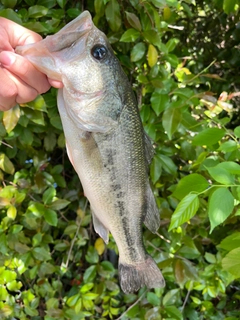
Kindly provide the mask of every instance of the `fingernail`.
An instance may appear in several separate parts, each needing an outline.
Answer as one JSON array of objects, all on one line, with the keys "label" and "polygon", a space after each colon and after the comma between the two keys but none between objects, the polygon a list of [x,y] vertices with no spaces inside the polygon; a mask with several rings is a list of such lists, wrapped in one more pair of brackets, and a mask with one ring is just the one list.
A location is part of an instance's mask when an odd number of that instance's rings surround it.
[{"label": "fingernail", "polygon": [[0,54],[0,61],[1,65],[5,67],[10,66],[15,62],[16,58],[15,54],[11,53],[12,52],[2,51]]}]

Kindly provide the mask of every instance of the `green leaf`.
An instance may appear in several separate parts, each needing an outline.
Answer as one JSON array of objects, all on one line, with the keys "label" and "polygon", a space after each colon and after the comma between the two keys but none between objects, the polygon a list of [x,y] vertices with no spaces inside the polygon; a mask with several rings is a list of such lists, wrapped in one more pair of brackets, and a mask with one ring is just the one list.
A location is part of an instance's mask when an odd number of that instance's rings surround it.
[{"label": "green leaf", "polygon": [[41,33],[45,32],[48,32],[48,28],[45,26],[47,25],[42,22],[36,21],[33,22],[29,21],[30,22],[23,23],[23,26],[28,29],[29,29],[38,33],[43,32]]},{"label": "green leaf", "polygon": [[181,312],[179,311],[177,307],[173,306],[165,306],[164,309],[165,311],[171,319],[182,320],[183,320],[183,316]]},{"label": "green leaf", "polygon": [[216,167],[219,168],[224,169],[228,171],[229,171],[230,174],[236,175],[240,175],[240,165],[238,163],[231,161],[227,161],[219,163]]},{"label": "green leaf", "polygon": [[36,5],[29,7],[28,12],[30,18],[39,18],[45,16],[48,12],[48,8],[45,7],[40,5]]},{"label": "green leaf", "polygon": [[83,278],[83,279],[85,283],[93,281],[95,279],[97,272],[97,267],[94,265],[90,266],[89,269],[88,267],[84,273]]},{"label": "green leaf", "polygon": [[220,244],[217,246],[224,249],[230,251],[232,250],[240,247],[240,232],[235,232],[222,240]]},{"label": "green leaf", "polygon": [[154,157],[150,166],[150,173],[151,179],[154,184],[157,182],[161,175],[162,171],[162,165],[160,161],[159,161],[157,157]]},{"label": "green leaf", "polygon": [[96,14],[100,16],[101,18],[104,14],[105,5],[104,7],[104,1],[100,0],[95,0],[94,3],[94,7]]},{"label": "green leaf", "polygon": [[46,150],[47,151],[51,151],[55,148],[57,140],[56,139],[56,134],[53,132],[48,132],[46,136],[44,138],[44,147]]},{"label": "green leaf", "polygon": [[140,34],[140,32],[132,28],[129,29],[123,33],[123,34],[120,39],[121,42],[133,42],[139,38]]},{"label": "green leaf", "polygon": [[240,126],[238,126],[234,129],[234,133],[238,139],[239,137],[240,139]]},{"label": "green leaf", "polygon": [[148,302],[152,304],[154,306],[159,306],[160,304],[160,300],[158,296],[154,293],[152,292],[148,292],[147,294],[147,298]]},{"label": "green leaf", "polygon": [[14,280],[15,281],[8,282],[7,285],[6,284],[8,290],[13,291],[17,291],[22,287],[22,283],[18,281]]},{"label": "green leaf", "polygon": [[232,212],[234,207],[234,198],[231,193],[227,188],[219,188],[213,192],[210,198],[209,203],[208,213],[210,221],[211,227],[210,233],[211,232],[212,232],[214,228],[225,221],[229,216]]},{"label": "green leaf", "polygon": [[70,201],[63,199],[58,199],[56,200],[49,205],[49,208],[53,210],[60,210],[64,208],[70,204]]},{"label": "green leaf", "polygon": [[79,292],[78,294],[74,295],[69,298],[68,298],[67,302],[66,302],[68,306],[73,307],[75,306],[77,302],[80,298],[81,296]]},{"label": "green leaf", "polygon": [[8,298],[8,293],[6,289],[3,285],[0,285],[0,301],[6,301]]},{"label": "green leaf", "polygon": [[126,12],[126,16],[129,23],[133,28],[139,31],[141,31],[142,27],[141,26],[140,20],[139,19],[134,13]]},{"label": "green leaf", "polygon": [[43,216],[44,216],[45,220],[49,225],[53,226],[57,226],[58,222],[58,220],[57,213],[54,211],[50,209],[46,208],[45,208]]},{"label": "green leaf", "polygon": [[63,8],[64,8],[67,2],[67,0],[56,0],[60,7]]},{"label": "green leaf", "polygon": [[57,115],[52,117],[51,116],[50,121],[51,125],[56,128],[60,130],[63,130],[61,119],[59,115]]},{"label": "green leaf", "polygon": [[73,19],[80,15],[81,11],[77,8],[71,8],[67,10],[67,13],[69,17]]},{"label": "green leaf", "polygon": [[3,115],[3,123],[6,130],[9,133],[14,129],[17,124],[20,117],[20,109],[18,105],[15,106],[15,107],[9,110],[4,112]]},{"label": "green leaf", "polygon": [[238,149],[238,145],[237,142],[233,141],[234,140],[231,140],[227,141],[221,144],[219,148],[220,151],[227,152],[232,152]]},{"label": "green leaf", "polygon": [[112,31],[117,32],[121,26],[122,21],[120,13],[120,9],[119,4],[117,0],[110,0],[107,5],[105,11],[106,18],[110,27]]},{"label": "green leaf", "polygon": [[150,43],[153,45],[158,47],[161,52],[162,50],[161,51],[162,47],[162,44],[160,36],[158,32],[154,30],[147,30],[149,31],[144,31],[143,34],[144,38]]},{"label": "green leaf", "polygon": [[173,175],[174,176],[175,176],[177,172],[177,168],[176,166],[170,157],[167,156],[162,154],[158,154],[157,156],[159,161],[160,161],[164,170],[168,173]]},{"label": "green leaf", "polygon": [[179,39],[175,38],[171,38],[166,44],[166,47],[168,51],[169,52],[173,51],[179,42]]},{"label": "green leaf", "polygon": [[10,270],[6,270],[1,274],[1,278],[4,282],[5,283],[10,282],[14,280],[16,280],[17,276],[16,272]]},{"label": "green leaf", "polygon": [[240,258],[239,260],[240,254],[240,248],[236,248],[228,253],[223,259],[222,261],[222,265],[223,269],[229,272],[235,276],[236,278],[240,278]]},{"label": "green leaf", "polygon": [[168,136],[169,140],[171,140],[173,135],[177,129],[181,121],[181,112],[180,108],[169,107],[164,111],[162,121],[163,128],[164,128]]},{"label": "green leaf", "polygon": [[41,247],[37,247],[32,250],[34,258],[41,261],[46,261],[51,259],[51,257],[50,252],[45,249],[46,248]]},{"label": "green leaf", "polygon": [[48,190],[47,188],[43,194],[43,200],[44,204],[48,204],[52,203],[53,199],[56,195],[56,189],[53,187],[49,187]]},{"label": "green leaf", "polygon": [[33,133],[28,128],[24,128],[22,131],[20,137],[19,135],[19,139],[22,145],[24,146],[28,145],[32,145],[34,137]]},{"label": "green leaf", "polygon": [[144,43],[142,42],[140,42],[134,46],[131,52],[131,61],[135,62],[139,60],[144,56],[146,51],[146,47]]},{"label": "green leaf", "polygon": [[91,292],[88,292],[84,294],[83,297],[84,300],[92,300],[96,299],[99,295],[99,294]]},{"label": "green leaf", "polygon": [[45,207],[44,205],[38,202],[34,202],[30,204],[28,208],[28,210],[34,214],[35,216],[40,217],[44,215]]},{"label": "green leaf", "polygon": [[168,291],[163,298],[162,303],[164,307],[165,310],[166,306],[171,306],[172,304],[176,302],[176,297],[179,293],[180,289],[178,287],[177,289],[173,289]]},{"label": "green leaf", "polygon": [[207,168],[208,171],[212,178],[216,181],[222,184],[229,185],[234,184],[234,177],[229,171],[224,168],[217,165],[218,166],[212,167]]},{"label": "green leaf", "polygon": [[5,7],[10,8],[14,8],[17,2],[17,0],[2,0],[1,2]]},{"label": "green leaf", "polygon": [[235,7],[237,3],[236,0],[224,0],[223,3],[223,9],[226,14],[229,14],[234,12],[235,11]]},{"label": "green leaf", "polygon": [[21,25],[22,23],[22,21],[18,14],[12,9],[8,8],[6,9],[1,9],[0,12],[0,16],[6,18],[15,22]]},{"label": "green leaf", "polygon": [[89,291],[94,287],[94,283],[90,282],[86,284],[81,287],[80,291],[81,293],[85,293]]},{"label": "green leaf", "polygon": [[161,112],[163,112],[168,107],[169,103],[169,98],[168,94],[162,94],[156,91],[154,91],[151,97],[151,105],[157,116],[159,116]]},{"label": "green leaf", "polygon": [[195,173],[191,174],[190,174],[183,178],[179,181],[176,188],[173,193],[173,196],[179,199],[180,200],[185,197],[185,196],[191,192],[200,193],[207,189],[209,187],[209,183],[208,182],[202,175]]},{"label": "green leaf", "polygon": [[192,143],[194,144],[192,145],[203,146],[203,145],[210,146],[214,144],[215,144],[222,139],[225,134],[225,130],[216,128],[208,128],[199,133],[194,137]]},{"label": "green leaf", "polygon": [[90,263],[93,264],[98,263],[99,259],[98,253],[96,249],[92,246],[89,246],[87,253],[85,256],[86,260]]},{"label": "green leaf", "polygon": [[32,109],[33,110],[47,112],[46,104],[44,99],[43,96],[39,95],[38,94],[37,98],[32,101],[27,103],[26,105],[27,107]]},{"label": "green leaf", "polygon": [[178,205],[172,216],[171,221],[169,228],[169,232],[170,231],[175,228],[188,221],[195,215],[199,207],[199,202],[198,195],[196,194],[189,194],[185,197],[184,197]]},{"label": "green leaf", "polygon": [[178,66],[180,62],[178,57],[176,55],[172,54],[169,54],[165,56],[166,61],[168,61],[171,65],[172,67],[177,68],[177,66]]}]

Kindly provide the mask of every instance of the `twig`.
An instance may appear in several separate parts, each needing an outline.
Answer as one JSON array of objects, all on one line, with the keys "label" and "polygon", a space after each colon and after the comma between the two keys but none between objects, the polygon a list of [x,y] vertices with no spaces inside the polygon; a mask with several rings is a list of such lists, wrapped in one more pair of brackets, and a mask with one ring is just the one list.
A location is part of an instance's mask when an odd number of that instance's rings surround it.
[{"label": "twig", "polygon": [[151,246],[156,250],[161,253],[162,253],[162,250],[157,247],[151,243],[151,242],[147,240],[147,243]]},{"label": "twig", "polygon": [[145,290],[139,298],[125,311],[121,316],[116,319],[116,320],[120,320],[121,318],[127,314],[127,312],[129,312],[133,307],[139,303],[145,294],[146,294],[147,290]]},{"label": "twig", "polygon": [[13,146],[12,146],[8,144],[3,141],[0,141],[0,143],[12,149],[13,149]]},{"label": "twig", "polygon": [[160,237],[160,238],[168,243],[172,243],[171,242],[170,240],[165,238],[165,237],[161,235],[157,232],[156,231],[156,235]]},{"label": "twig", "polygon": [[[70,248],[68,253],[67,260],[65,266],[65,268],[67,268],[70,260],[70,256],[75,242],[77,238],[77,236],[79,232],[79,230],[81,226],[82,219],[80,219],[78,225],[77,229],[75,233],[74,237],[71,242]],[[86,210],[88,201],[86,198],[86,202],[84,208],[84,212],[86,212]]]},{"label": "twig", "polygon": [[189,288],[186,296],[182,307],[181,310],[182,314],[183,312],[185,307],[191,291],[192,289],[192,287],[193,285],[191,281],[190,286]]}]

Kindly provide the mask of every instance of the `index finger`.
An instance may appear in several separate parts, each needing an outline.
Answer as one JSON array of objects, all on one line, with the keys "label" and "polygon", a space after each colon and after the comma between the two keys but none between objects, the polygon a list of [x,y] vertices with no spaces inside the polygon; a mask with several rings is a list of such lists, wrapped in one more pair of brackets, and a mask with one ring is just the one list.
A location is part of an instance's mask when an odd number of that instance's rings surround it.
[{"label": "index finger", "polygon": [[40,35],[14,22],[7,19],[1,17],[0,20],[0,25],[8,36],[9,43],[11,44],[12,48],[16,48],[16,46],[21,45],[23,45],[40,41],[42,38]]}]

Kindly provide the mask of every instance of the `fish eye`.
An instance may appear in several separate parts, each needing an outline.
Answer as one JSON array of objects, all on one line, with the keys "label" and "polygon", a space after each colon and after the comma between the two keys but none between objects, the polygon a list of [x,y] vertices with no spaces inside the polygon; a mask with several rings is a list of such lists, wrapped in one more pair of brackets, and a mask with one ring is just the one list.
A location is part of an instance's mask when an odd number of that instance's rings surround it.
[{"label": "fish eye", "polygon": [[97,44],[91,49],[91,53],[93,57],[97,60],[102,60],[107,54],[107,48],[101,44]]}]

